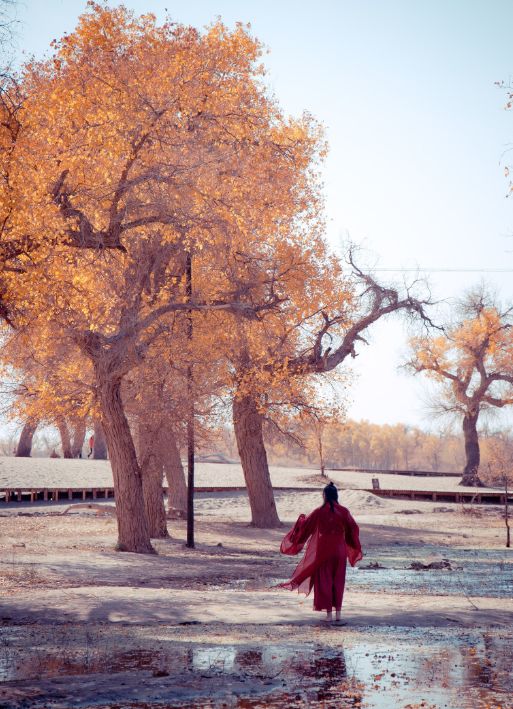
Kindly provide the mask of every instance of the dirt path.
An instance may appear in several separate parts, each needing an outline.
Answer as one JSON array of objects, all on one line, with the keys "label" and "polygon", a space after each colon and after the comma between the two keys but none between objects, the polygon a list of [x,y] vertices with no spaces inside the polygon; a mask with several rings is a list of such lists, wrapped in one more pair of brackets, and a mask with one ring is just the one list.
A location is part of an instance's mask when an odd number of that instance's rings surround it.
[{"label": "dirt path", "polygon": [[[154,624],[211,623],[271,625],[294,623],[300,626],[318,624],[320,617],[312,612],[310,599],[278,590],[263,591],[247,590],[241,591],[206,588],[202,590],[186,590],[174,588],[146,588],[126,586],[90,586],[64,589],[30,591],[0,602],[0,619],[16,624],[35,623],[77,623],[102,622],[147,625]],[[460,627],[473,628],[477,626],[508,627],[513,626],[513,599],[502,599],[499,606],[496,598],[474,597],[470,600],[463,596],[441,596],[354,592],[348,590],[344,603],[344,625],[353,628],[384,626],[393,627]]]}]

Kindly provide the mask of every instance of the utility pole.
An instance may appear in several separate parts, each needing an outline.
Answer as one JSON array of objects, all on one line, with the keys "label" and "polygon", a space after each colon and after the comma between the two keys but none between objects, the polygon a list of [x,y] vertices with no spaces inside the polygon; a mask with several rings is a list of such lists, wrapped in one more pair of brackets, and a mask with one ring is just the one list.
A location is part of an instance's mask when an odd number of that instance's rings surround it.
[{"label": "utility pole", "polygon": [[[189,548],[195,548],[194,533],[194,464],[195,442],[194,417],[195,413],[194,398],[194,387],[192,357],[192,348],[193,328],[192,311],[189,309],[187,317],[187,337],[189,344],[189,361],[186,374],[188,399],[187,406],[187,468],[188,474],[187,497],[187,539],[186,546]],[[192,301],[192,257],[189,251],[186,257],[186,296],[189,303]]]}]

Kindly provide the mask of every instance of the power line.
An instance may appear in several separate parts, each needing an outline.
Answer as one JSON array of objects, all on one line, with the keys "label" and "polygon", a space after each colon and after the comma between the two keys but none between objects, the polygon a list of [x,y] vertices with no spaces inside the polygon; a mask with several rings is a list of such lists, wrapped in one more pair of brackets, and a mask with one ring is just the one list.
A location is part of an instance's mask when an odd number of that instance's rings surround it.
[{"label": "power line", "polygon": [[377,267],[370,270],[378,272],[416,272],[414,273],[423,272],[434,273],[438,272],[457,273],[513,273],[513,268],[463,268],[441,267],[427,268],[423,267],[413,268],[393,268]]}]

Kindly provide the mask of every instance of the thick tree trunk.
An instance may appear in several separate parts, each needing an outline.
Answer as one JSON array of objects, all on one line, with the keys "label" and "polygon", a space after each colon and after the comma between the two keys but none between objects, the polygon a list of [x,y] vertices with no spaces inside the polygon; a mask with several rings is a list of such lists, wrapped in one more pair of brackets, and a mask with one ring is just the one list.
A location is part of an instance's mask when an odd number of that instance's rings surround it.
[{"label": "thick tree trunk", "polygon": [[61,440],[63,458],[69,459],[73,457],[71,444],[71,440],[69,431],[67,423],[63,418],[59,418],[57,422],[57,426],[60,434]]},{"label": "thick tree trunk", "polygon": [[482,487],[483,485],[478,475],[480,460],[480,451],[478,434],[477,429],[478,413],[464,415],[463,422],[463,430],[465,446],[466,463],[460,485],[476,487]]},{"label": "thick tree trunk", "polygon": [[144,504],[142,478],[130,429],[127,421],[121,396],[121,378],[110,378],[95,366],[97,386],[102,410],[102,422],[110,458],[114,482],[118,528],[118,550],[141,553],[155,553],[151,545]]},{"label": "thick tree trunk", "polygon": [[253,398],[249,396],[234,397],[233,406],[233,417],[236,439],[247,488],[252,517],[252,525],[261,528],[273,528],[281,526],[276,508],[263,437],[263,419]]},{"label": "thick tree trunk", "polygon": [[140,424],[138,428],[139,448],[139,460],[141,471],[144,503],[150,538],[169,538],[166,522],[166,514],[163,496],[163,466],[159,448],[160,430],[154,426],[146,424]]},{"label": "thick tree trunk", "polygon": [[71,450],[73,458],[77,458],[82,457],[82,452],[84,444],[86,432],[86,423],[85,419],[78,419],[74,421],[73,430],[72,442],[71,446]]},{"label": "thick tree trunk", "polygon": [[168,518],[181,517],[185,517],[187,509],[187,488],[184,470],[182,463],[175,433],[170,425],[165,425],[161,430],[161,434],[159,443],[168,489],[168,509],[167,514]]},{"label": "thick tree trunk", "polygon": [[93,452],[92,457],[97,460],[106,460],[108,456],[108,448],[103,426],[100,420],[94,420],[94,439]]},{"label": "thick tree trunk", "polygon": [[28,419],[24,425],[20,435],[15,455],[15,457],[31,457],[32,443],[34,434],[37,428],[38,423]]}]

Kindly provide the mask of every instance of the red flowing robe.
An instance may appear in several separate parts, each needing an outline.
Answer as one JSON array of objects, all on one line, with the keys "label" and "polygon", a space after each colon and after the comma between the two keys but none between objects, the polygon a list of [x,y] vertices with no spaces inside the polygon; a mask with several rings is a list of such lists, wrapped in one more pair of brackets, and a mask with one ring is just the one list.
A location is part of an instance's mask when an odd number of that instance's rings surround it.
[{"label": "red flowing robe", "polygon": [[345,583],[346,565],[347,559],[352,567],[363,557],[359,537],[359,528],[348,509],[334,502],[332,511],[329,502],[316,509],[307,517],[301,514],[294,526],[284,538],[280,548],[281,553],[291,555],[300,553],[308,539],[308,544],[303,558],[296,568],[289,582],[279,586],[307,594],[314,588],[314,610],[341,609]]}]

